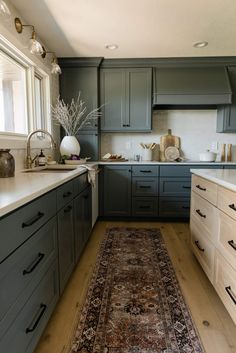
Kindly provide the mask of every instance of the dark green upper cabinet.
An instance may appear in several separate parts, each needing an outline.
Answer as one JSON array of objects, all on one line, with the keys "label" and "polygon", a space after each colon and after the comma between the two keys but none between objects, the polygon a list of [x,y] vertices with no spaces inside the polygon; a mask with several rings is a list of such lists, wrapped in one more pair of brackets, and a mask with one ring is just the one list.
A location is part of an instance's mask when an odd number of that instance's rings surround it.
[{"label": "dark green upper cabinet", "polygon": [[152,68],[110,68],[101,70],[101,80],[100,84],[101,92],[101,105],[103,103],[101,123],[101,131],[151,131],[152,99]]},{"label": "dark green upper cabinet", "polygon": [[236,132],[236,66],[234,67],[229,67],[228,70],[229,77],[232,91],[232,103],[233,104],[220,107],[218,107],[217,116],[217,132],[223,132],[225,133],[230,132],[228,133]]},{"label": "dark green upper cabinet", "polygon": [[232,95],[230,84],[227,71],[224,66],[219,66],[215,67],[180,67],[156,68],[154,72],[154,86],[153,105],[208,105],[229,104],[231,103]]}]

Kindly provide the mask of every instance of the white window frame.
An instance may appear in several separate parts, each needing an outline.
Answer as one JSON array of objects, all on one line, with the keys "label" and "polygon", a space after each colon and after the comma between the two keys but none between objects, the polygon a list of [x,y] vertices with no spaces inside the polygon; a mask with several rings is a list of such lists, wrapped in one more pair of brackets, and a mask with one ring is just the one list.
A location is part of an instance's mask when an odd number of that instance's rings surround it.
[{"label": "white window frame", "polygon": [[[42,68],[38,67],[34,62],[18,49],[5,38],[0,34],[0,49],[7,55],[19,64],[25,68],[26,72],[26,107],[27,121],[28,131],[31,132],[35,130],[35,93],[34,80],[35,74],[41,77],[43,81],[43,107],[45,115],[45,120],[44,124],[46,130],[50,132],[52,131],[52,127],[50,115],[51,100],[50,85],[50,78],[49,74],[45,72]],[[0,148],[6,148],[6,146],[10,148],[19,149],[25,148],[28,134],[22,134],[10,132],[0,132]],[[49,146],[48,140],[38,142],[34,140],[34,147],[38,147],[44,148]]]}]

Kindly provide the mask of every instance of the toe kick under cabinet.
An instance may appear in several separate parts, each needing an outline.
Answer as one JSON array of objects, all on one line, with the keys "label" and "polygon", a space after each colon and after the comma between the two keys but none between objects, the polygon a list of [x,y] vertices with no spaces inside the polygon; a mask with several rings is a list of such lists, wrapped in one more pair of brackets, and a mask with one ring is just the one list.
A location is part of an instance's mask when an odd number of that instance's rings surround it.
[{"label": "toe kick under cabinet", "polygon": [[0,219],[0,352],[16,353],[32,353],[73,270],[89,237],[91,230],[91,187],[87,181],[87,172],[25,205]]},{"label": "toe kick under cabinet", "polygon": [[213,285],[236,325],[236,235],[235,231],[236,227],[236,199],[236,192],[231,191],[199,176],[193,175],[192,178],[191,204],[191,216],[190,220],[191,238],[191,247],[193,252]]}]

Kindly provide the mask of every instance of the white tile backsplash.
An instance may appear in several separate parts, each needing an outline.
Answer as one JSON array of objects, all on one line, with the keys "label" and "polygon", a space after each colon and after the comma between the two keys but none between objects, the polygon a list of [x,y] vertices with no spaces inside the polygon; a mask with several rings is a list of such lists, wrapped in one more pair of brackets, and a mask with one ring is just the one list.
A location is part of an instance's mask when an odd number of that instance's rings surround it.
[{"label": "white tile backsplash", "polygon": [[[151,133],[102,133],[101,142],[101,156],[108,152],[116,154],[121,154],[132,160],[135,154],[142,154],[142,149],[139,142],[148,143],[156,142],[158,145],[160,141],[160,136],[166,135],[168,129],[172,129],[172,134],[181,137],[181,155],[186,158],[195,161],[199,160],[199,153],[211,148],[213,142],[218,142],[220,146],[223,143],[233,143],[233,160],[236,161],[236,134],[228,133],[216,133],[216,126],[217,110],[162,110],[153,112],[153,129]],[[153,152],[153,160],[158,160],[159,158],[158,147]]]}]

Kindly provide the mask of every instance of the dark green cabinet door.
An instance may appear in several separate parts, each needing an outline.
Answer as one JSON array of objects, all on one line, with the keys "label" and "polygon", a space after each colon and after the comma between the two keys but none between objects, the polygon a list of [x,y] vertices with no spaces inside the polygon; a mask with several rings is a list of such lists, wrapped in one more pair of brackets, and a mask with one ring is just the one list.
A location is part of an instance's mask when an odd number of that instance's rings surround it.
[{"label": "dark green cabinet door", "polygon": [[101,71],[100,85],[101,91],[101,105],[103,105],[102,109],[101,126],[101,131],[120,131],[126,123],[125,118],[126,109],[125,102],[126,104],[125,85],[125,69],[105,69]]},{"label": "dark green cabinet door", "polygon": [[[98,69],[95,67],[66,67],[62,69],[62,74],[60,78],[60,90],[61,98],[67,103],[71,102],[72,98],[77,99],[79,92],[81,92],[81,97],[84,102],[87,109],[86,112],[88,113],[94,109],[98,107]],[[94,120],[85,124],[82,130],[97,130],[98,126],[98,121]]]},{"label": "dark green cabinet door", "polygon": [[92,195],[91,186],[88,187],[88,188],[84,190],[83,195],[82,194],[84,201],[84,242],[86,243],[88,240],[89,239],[92,228]]},{"label": "dark green cabinet door", "polygon": [[100,143],[98,133],[95,131],[81,131],[76,137],[78,140],[80,144],[81,149],[80,156],[81,158],[90,157],[91,161],[95,161],[99,160]]},{"label": "dark green cabinet door", "polygon": [[116,69],[105,69],[101,70],[101,104],[103,104],[101,122],[101,131],[151,131],[152,97],[152,68],[138,68],[134,69],[120,68]]},{"label": "dark green cabinet door", "polygon": [[105,166],[104,169],[103,189],[104,199],[104,216],[131,216],[131,166]]},{"label": "dark green cabinet door", "polygon": [[62,293],[65,286],[69,278],[74,266],[74,245],[73,210],[73,202],[69,202],[58,214],[58,236],[59,258],[59,269],[60,289],[60,293]]},{"label": "dark green cabinet door", "polygon": [[141,69],[130,69],[126,71],[126,124],[129,125],[125,127],[125,131],[146,131],[151,130],[152,101],[152,68],[145,69]]},{"label": "dark green cabinet door", "polygon": [[230,105],[223,106],[218,108],[217,115],[217,132],[223,132],[225,133],[230,132],[228,133],[236,132],[236,67],[229,67],[228,70],[231,88],[232,90],[232,104]]}]

